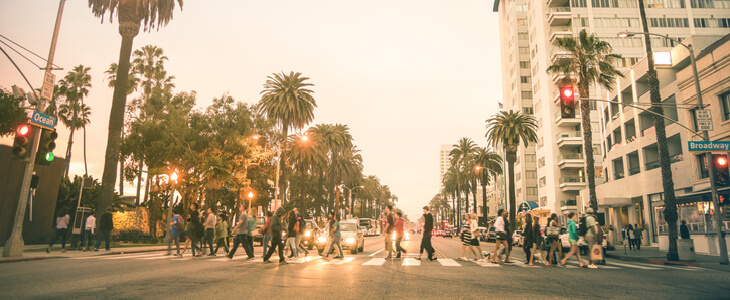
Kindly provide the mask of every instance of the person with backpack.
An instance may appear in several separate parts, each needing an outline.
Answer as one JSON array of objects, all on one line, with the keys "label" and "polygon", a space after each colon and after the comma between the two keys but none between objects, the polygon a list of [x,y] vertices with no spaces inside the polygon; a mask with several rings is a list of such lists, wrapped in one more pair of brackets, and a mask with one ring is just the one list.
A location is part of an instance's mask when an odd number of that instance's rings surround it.
[{"label": "person with backpack", "polygon": [[583,263],[580,257],[580,253],[579,248],[577,244],[579,237],[577,227],[576,225],[577,215],[575,212],[570,212],[568,215],[569,220],[568,225],[569,240],[571,247],[570,252],[560,261],[561,265],[565,266],[567,261],[571,256],[575,254],[578,259],[580,267],[583,267]]},{"label": "person with backpack", "polygon": [[242,205],[239,208],[239,212],[236,216],[234,221],[236,225],[232,230],[235,237],[232,249],[229,252],[227,256],[231,260],[236,253],[239,243],[246,253],[249,259],[254,258],[253,249],[248,248],[250,244],[249,241],[248,216],[246,212],[246,206]]},{"label": "person with backpack", "polygon": [[562,247],[561,242],[559,238],[559,234],[561,226],[558,222],[557,214],[553,213],[550,218],[548,222],[548,227],[546,228],[548,240],[550,245],[550,249],[548,255],[548,259],[552,264],[555,257],[555,264],[557,264],[558,259],[553,255],[557,254],[557,258],[558,257],[562,258]]},{"label": "person with backpack", "polygon": [[216,224],[215,232],[216,242],[216,246],[213,253],[217,253],[218,249],[223,245],[226,254],[230,253],[229,252],[229,246],[226,241],[229,235],[229,224],[227,220],[227,217],[225,213],[219,213],[219,220]]},{"label": "person with backpack", "polygon": [[296,235],[299,230],[299,224],[296,218],[296,214],[294,210],[291,210],[288,215],[288,219],[286,247],[290,250],[289,258],[298,259],[298,247],[296,244]]},{"label": "person with backpack", "polygon": [[587,216],[585,220],[586,228],[586,233],[584,238],[586,243],[588,244],[588,248],[591,253],[589,256],[589,263],[588,268],[593,269],[599,268],[594,264],[594,261],[592,251],[594,251],[594,245],[602,245],[603,236],[603,232],[594,215],[594,210],[591,208],[587,208],[586,211]]},{"label": "person with backpack", "polygon": [[170,224],[171,228],[170,232],[170,236],[167,242],[168,249],[166,255],[170,255],[171,251],[171,246],[174,240],[177,250],[176,256],[181,256],[179,238],[181,231],[184,229],[182,217],[179,214],[175,213],[172,218],[172,222]]},{"label": "person with backpack", "polygon": [[268,250],[263,259],[263,263],[271,263],[269,259],[278,248],[279,262],[280,265],[284,265],[288,264],[285,260],[284,250],[282,243],[282,231],[285,229],[281,218],[285,216],[285,211],[283,207],[279,207],[276,212],[272,218],[270,228],[272,232],[272,237],[271,246]]}]

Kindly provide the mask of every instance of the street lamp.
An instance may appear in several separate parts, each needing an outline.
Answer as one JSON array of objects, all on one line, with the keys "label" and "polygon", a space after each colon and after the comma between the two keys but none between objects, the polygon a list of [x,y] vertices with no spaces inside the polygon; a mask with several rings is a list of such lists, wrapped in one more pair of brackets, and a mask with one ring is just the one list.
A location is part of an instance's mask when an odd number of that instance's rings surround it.
[{"label": "street lamp", "polygon": [[252,201],[254,197],[254,194],[251,190],[247,195],[247,196],[249,200],[249,204],[248,211],[249,211],[251,210],[252,202]]},{"label": "street lamp", "polygon": [[[680,41],[667,35],[647,32],[637,32],[623,31],[618,33],[617,37],[622,38],[631,37],[637,34],[641,34],[651,36],[657,36],[674,42],[686,48],[689,52],[690,63],[692,67],[697,99],[698,109],[704,109],[703,99],[699,79],[694,52],[692,44],[685,45]],[[722,218],[723,214],[716,213],[714,216],[716,223],[719,246],[720,250],[721,264],[727,265],[729,262],[728,257],[727,246],[723,230]],[[715,181],[715,176],[714,172],[710,172],[710,176],[711,194],[716,211],[719,211],[720,206],[717,188]],[[708,132],[705,130],[701,130],[702,134],[702,139],[705,141],[710,141]]]}]

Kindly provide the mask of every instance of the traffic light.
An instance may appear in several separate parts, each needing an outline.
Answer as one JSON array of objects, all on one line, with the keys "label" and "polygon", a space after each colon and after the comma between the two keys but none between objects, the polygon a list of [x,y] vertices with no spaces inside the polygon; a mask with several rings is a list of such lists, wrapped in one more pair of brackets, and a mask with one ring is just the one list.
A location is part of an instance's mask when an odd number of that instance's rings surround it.
[{"label": "traffic light", "polygon": [[565,86],[560,88],[560,92],[561,118],[575,118],[575,107],[574,94],[574,90],[572,86]]},{"label": "traffic light", "polygon": [[728,166],[729,165],[728,156],[727,154],[712,154],[713,166],[712,170],[714,173],[715,184],[720,187],[725,186],[730,186],[730,174]]},{"label": "traffic light", "polygon": [[28,124],[20,124],[16,129],[14,143],[12,151],[12,157],[15,159],[25,159],[29,155],[30,151],[31,140],[32,134],[32,127]]},{"label": "traffic light", "polygon": [[55,157],[52,151],[56,148],[55,140],[58,136],[55,130],[42,129],[39,145],[38,151],[36,157],[36,162],[41,165],[49,165],[53,161]]}]

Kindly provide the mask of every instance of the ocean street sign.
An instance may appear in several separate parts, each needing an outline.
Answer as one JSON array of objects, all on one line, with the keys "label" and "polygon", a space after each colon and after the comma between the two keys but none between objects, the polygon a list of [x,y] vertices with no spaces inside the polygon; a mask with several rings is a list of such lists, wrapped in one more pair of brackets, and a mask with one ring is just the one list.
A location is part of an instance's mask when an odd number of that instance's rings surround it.
[{"label": "ocean street sign", "polygon": [[690,152],[726,152],[730,151],[730,141],[688,141],[688,147]]},{"label": "ocean street sign", "polygon": [[31,117],[31,124],[36,126],[39,127],[51,130],[55,130],[54,129],[56,125],[56,118],[47,115],[39,112],[37,111],[33,111],[33,113]]}]

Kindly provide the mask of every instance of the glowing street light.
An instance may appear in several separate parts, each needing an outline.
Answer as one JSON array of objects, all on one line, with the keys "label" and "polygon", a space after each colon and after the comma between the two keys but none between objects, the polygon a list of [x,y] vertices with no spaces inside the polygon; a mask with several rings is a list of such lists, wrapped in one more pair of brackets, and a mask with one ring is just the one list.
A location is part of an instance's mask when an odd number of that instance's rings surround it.
[{"label": "glowing street light", "polygon": [[248,210],[250,211],[251,210],[252,202],[253,199],[255,195],[254,194],[251,190],[247,195],[247,196],[249,200],[249,206]]}]

